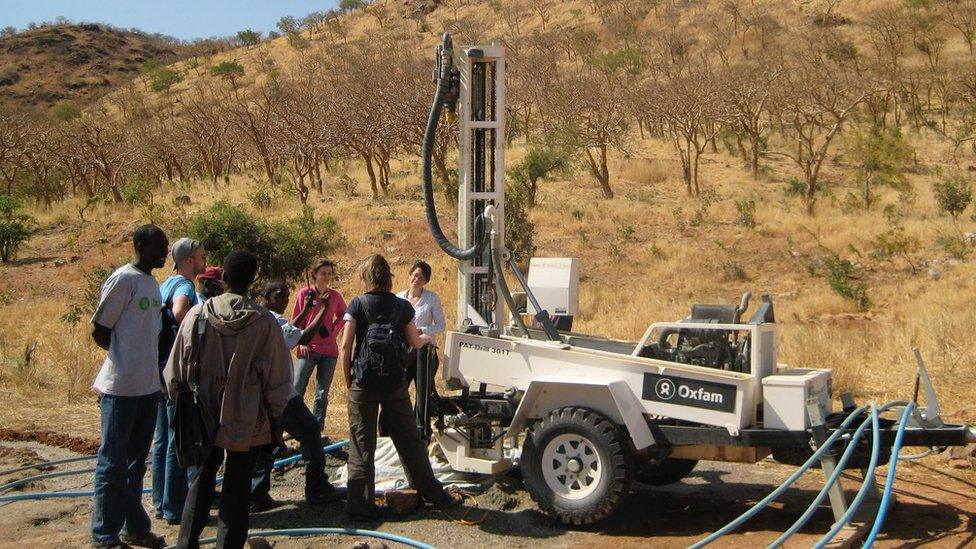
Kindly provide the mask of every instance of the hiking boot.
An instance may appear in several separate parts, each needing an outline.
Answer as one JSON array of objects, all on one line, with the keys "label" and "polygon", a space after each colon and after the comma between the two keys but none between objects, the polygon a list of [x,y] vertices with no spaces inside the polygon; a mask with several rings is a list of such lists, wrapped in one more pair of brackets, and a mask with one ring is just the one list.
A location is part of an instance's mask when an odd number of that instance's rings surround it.
[{"label": "hiking boot", "polygon": [[346,488],[335,488],[332,484],[325,482],[320,486],[312,490],[306,490],[306,502],[313,505],[329,503],[337,501],[345,497],[346,492]]},{"label": "hiking boot", "polygon": [[131,534],[124,532],[120,535],[120,541],[125,544],[136,547],[144,547],[152,549],[161,549],[167,546],[164,537],[156,534],[149,531],[139,534]]},{"label": "hiking boot", "polygon": [[267,493],[262,496],[252,497],[249,507],[251,513],[259,513],[273,509],[282,505]]},{"label": "hiking boot", "polygon": [[392,518],[391,514],[387,508],[374,505],[363,509],[350,510],[352,509],[347,509],[347,515],[350,520],[356,522],[374,522]]}]

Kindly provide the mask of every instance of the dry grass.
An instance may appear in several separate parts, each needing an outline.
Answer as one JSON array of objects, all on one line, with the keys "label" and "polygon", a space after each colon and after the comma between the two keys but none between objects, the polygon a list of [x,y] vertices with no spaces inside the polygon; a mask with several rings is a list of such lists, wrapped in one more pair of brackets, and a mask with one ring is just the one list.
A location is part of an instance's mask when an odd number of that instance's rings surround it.
[{"label": "dry grass", "polygon": [[[922,268],[915,276],[903,263],[872,260],[870,241],[887,227],[880,209],[845,213],[826,198],[814,216],[806,216],[800,203],[781,192],[791,166],[773,164],[770,177],[755,182],[741,167],[741,162],[722,153],[709,155],[702,169],[703,185],[717,193],[717,200],[693,223],[703,203],[685,196],[669,145],[648,140],[640,143],[638,157],[612,159],[616,199],[603,200],[595,183],[584,172],[566,180],[543,182],[539,205],[532,213],[539,256],[578,256],[584,265],[578,331],[629,339],[637,338],[650,322],[682,318],[693,302],[733,303],[745,290],[772,295],[776,304],[780,361],[798,367],[833,368],[836,389],[853,391],[861,400],[909,397],[914,370],[911,346],[921,345],[948,415],[976,420],[974,376],[976,317],[969,306],[976,298],[976,266],[971,262],[941,261],[942,278],[932,281]],[[59,321],[66,304],[78,299],[86,270],[123,263],[129,252],[128,231],[141,221],[139,209],[113,205],[98,206],[81,225],[73,201],[54,210],[34,212],[45,228],[24,247],[19,263],[0,267],[0,397],[8,404],[0,410],[0,424],[16,428],[41,428],[96,435],[98,427],[94,398],[88,389],[104,355],[89,343],[85,324],[70,329]],[[435,270],[430,287],[442,295],[450,326],[455,320],[456,271],[453,262],[440,253],[428,235],[418,192],[417,161],[412,159],[394,164],[396,176],[390,199],[369,200],[365,173],[359,164],[350,163],[347,173],[359,182],[357,198],[346,198],[331,173],[323,196],[312,193],[310,206],[339,220],[348,243],[334,255],[339,262],[339,288],[347,299],[361,291],[354,274],[357,262],[371,252],[383,252],[394,264],[397,288],[404,286],[409,265],[417,257],[429,258]],[[861,263],[874,307],[866,314],[831,291],[822,277],[809,274],[805,265],[817,252],[817,237],[822,245]],[[912,175],[917,198],[902,214],[901,224],[922,242],[919,260],[944,260],[944,253],[933,241],[937,230],[948,230],[948,222],[938,214],[931,197],[932,175]],[[233,177],[229,186],[191,185],[191,214],[222,198],[251,210],[246,194],[256,185],[252,177]],[[338,375],[332,389],[327,429],[331,436],[342,435],[345,423],[345,390]],[[912,136],[924,165],[939,164],[945,147],[924,136]],[[738,225],[733,200],[747,196],[757,202],[755,230]],[[282,198],[262,216],[293,216],[300,208],[294,199]],[[832,164],[825,175],[836,197],[846,192],[842,168]],[[739,262],[748,279],[730,282],[722,269],[727,261]],[[454,209],[440,203],[442,226],[456,227]],[[38,341],[30,369],[23,366],[24,347]],[[161,204],[170,204],[175,188],[156,198]],[[79,259],[56,268],[52,261],[73,256]],[[882,203],[898,203],[896,194],[882,194]],[[961,230],[972,230],[973,222],[965,218]]]}]

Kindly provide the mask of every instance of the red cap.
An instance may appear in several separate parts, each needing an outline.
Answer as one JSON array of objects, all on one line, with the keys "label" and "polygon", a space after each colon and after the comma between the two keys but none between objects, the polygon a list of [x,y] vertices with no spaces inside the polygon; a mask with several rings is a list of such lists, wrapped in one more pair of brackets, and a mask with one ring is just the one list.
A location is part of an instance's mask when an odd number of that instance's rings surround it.
[{"label": "red cap", "polygon": [[206,268],[204,272],[197,276],[197,280],[201,281],[206,280],[215,280],[219,281],[222,280],[223,269],[218,266],[211,266]]}]

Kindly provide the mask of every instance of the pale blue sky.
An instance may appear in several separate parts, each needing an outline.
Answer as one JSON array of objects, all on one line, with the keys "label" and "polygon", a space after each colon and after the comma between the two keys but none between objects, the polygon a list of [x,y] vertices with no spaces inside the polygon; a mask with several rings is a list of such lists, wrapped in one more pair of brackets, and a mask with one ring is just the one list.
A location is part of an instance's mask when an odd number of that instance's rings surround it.
[{"label": "pale blue sky", "polygon": [[186,40],[216,36],[228,36],[246,28],[267,32],[274,29],[278,18],[287,15],[301,17],[310,12],[328,9],[338,4],[337,0],[158,0],[0,0],[0,28],[10,25],[22,30],[29,22],[53,21],[60,15],[74,21],[99,22],[125,28],[135,27],[150,33],[161,33]]}]

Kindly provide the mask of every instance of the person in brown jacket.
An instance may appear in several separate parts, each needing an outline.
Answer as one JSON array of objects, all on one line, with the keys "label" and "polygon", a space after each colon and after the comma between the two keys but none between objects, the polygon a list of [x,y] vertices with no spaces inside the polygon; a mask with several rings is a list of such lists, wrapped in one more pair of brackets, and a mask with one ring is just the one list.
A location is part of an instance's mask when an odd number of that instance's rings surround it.
[{"label": "person in brown jacket", "polygon": [[225,293],[189,310],[182,324],[164,372],[164,377],[169,395],[175,400],[178,392],[186,387],[191,376],[189,365],[197,318],[202,315],[206,322],[199,362],[201,369],[199,387],[206,409],[211,411],[217,429],[214,449],[191,483],[182,518],[177,548],[197,547],[199,538],[208,520],[215,487],[215,477],[227,454],[218,516],[217,547],[242,548],[247,538],[250,480],[257,450],[268,445],[283,445],[279,419],[292,393],[291,376],[291,360],[279,325],[265,309],[245,296],[255,277],[258,265],[255,256],[243,250],[229,253],[222,264]]}]

